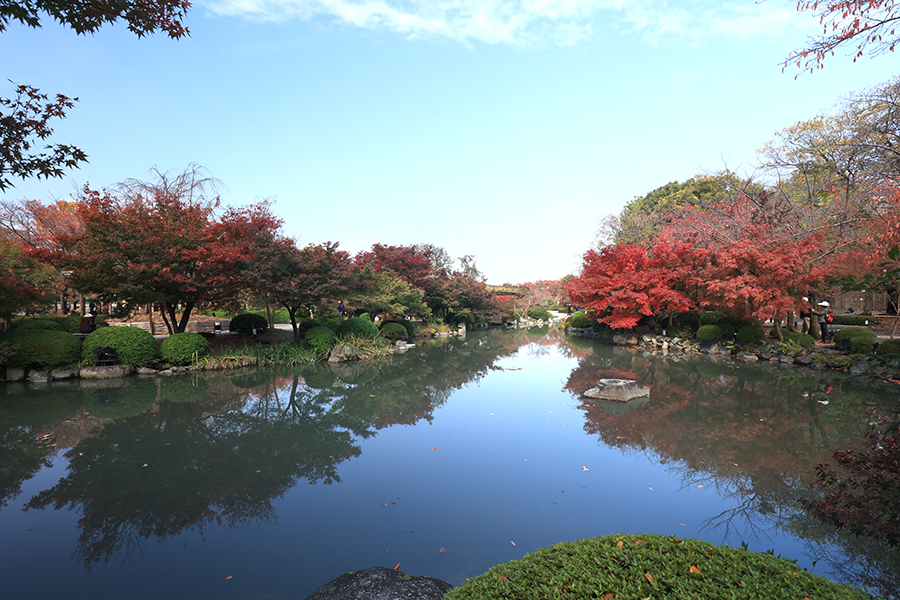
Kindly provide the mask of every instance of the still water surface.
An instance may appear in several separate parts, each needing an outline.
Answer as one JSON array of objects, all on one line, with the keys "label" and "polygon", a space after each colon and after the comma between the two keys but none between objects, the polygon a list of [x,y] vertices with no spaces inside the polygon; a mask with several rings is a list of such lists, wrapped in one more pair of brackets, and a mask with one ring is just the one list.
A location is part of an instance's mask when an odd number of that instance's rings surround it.
[{"label": "still water surface", "polygon": [[[817,523],[797,504],[817,466],[837,448],[860,447],[869,424],[896,418],[899,388],[828,371],[674,357],[660,358],[534,329],[477,332],[465,338],[426,343],[386,363],[222,373],[127,381],[127,387],[90,387],[76,383],[39,389],[25,384],[0,384],[0,589],[7,598],[183,598],[300,599],[341,573],[377,565],[440,578],[457,585],[497,564],[560,541],[620,532],[672,534],[781,554],[813,571],[885,594],[897,593],[898,554],[874,542],[850,537]],[[580,394],[601,378],[632,378],[652,387],[650,400],[639,406],[599,406],[582,400]]]}]

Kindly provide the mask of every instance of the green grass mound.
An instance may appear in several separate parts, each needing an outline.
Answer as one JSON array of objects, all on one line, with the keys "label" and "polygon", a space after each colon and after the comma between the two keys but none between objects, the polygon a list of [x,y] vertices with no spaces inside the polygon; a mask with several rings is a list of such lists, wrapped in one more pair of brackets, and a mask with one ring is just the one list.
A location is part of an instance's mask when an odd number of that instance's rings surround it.
[{"label": "green grass mound", "polygon": [[159,348],[161,357],[165,362],[176,365],[180,365],[191,364],[199,358],[208,354],[210,349],[209,342],[202,335],[195,333],[175,333],[162,341]]},{"label": "green grass mound", "polygon": [[584,310],[578,310],[567,319],[566,326],[574,328],[586,328],[591,326],[592,319],[589,318]]},{"label": "green grass mound", "polygon": [[80,338],[59,330],[18,328],[14,330],[0,333],[0,342],[8,342],[13,352],[2,366],[25,368],[40,368],[49,369],[72,365],[79,363],[82,346]]},{"label": "green grass mound", "polygon": [[900,340],[888,340],[879,344],[875,353],[881,356],[900,357]]},{"label": "green grass mound", "polygon": [[336,335],[329,327],[319,326],[313,328],[306,332],[305,337],[307,344],[317,352],[324,353],[330,352],[336,342]]},{"label": "green grass mound", "polygon": [[538,306],[531,306],[526,312],[527,316],[532,319],[536,320],[540,320],[549,321],[552,317],[549,311],[542,307]]},{"label": "green grass mound", "polygon": [[398,324],[402,326],[407,331],[407,336],[411,338],[416,336],[416,328],[415,324],[411,321],[406,319],[397,319],[395,320],[389,320],[382,323],[382,330],[388,324]]},{"label": "green grass mound", "polygon": [[708,542],[670,536],[617,534],[557,544],[526,555],[520,560],[499,565],[445,594],[444,600],[491,600],[560,599],[571,600],[613,598],[617,600],[653,598],[698,599],[766,600],[771,599],[866,600],[867,594],[809,573],[789,560],[740,549],[716,546]]},{"label": "green grass mound", "polygon": [[721,327],[717,325],[702,325],[697,331],[696,338],[703,341],[710,340],[717,340],[723,338],[723,331]]},{"label": "green grass mound", "polygon": [[877,336],[874,331],[865,327],[849,326],[834,332],[833,341],[838,348],[844,345],[844,340],[849,340],[849,350],[851,354],[864,353],[870,352],[877,341]]},{"label": "green grass mound", "polygon": [[19,329],[39,329],[60,331],[64,330],[63,326],[54,319],[46,318],[33,318],[29,319],[24,319],[18,326]]},{"label": "green grass mound", "polygon": [[85,338],[82,350],[82,354],[85,360],[93,363],[94,358],[93,349],[100,347],[110,347],[114,349],[121,364],[129,364],[136,367],[149,365],[155,363],[157,359],[157,344],[152,334],[145,330],[136,327],[124,326],[112,326],[95,330]]},{"label": "green grass mound", "polygon": [[763,340],[765,335],[764,329],[761,325],[757,325],[743,325],[737,332],[736,339],[738,342],[749,343],[757,343]]},{"label": "green grass mound", "polygon": [[378,336],[379,331],[378,326],[371,321],[361,317],[354,317],[342,321],[335,332],[337,336],[344,339],[354,337],[364,339],[373,339]]}]

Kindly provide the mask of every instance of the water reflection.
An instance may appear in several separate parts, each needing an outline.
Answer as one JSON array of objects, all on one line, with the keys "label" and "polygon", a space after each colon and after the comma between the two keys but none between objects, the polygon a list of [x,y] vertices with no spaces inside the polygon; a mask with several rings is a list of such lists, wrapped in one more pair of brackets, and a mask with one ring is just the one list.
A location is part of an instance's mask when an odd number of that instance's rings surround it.
[{"label": "water reflection", "polygon": [[[437,409],[453,404],[454,392],[491,376],[502,359],[516,355],[538,362],[561,355],[570,358],[574,367],[551,377],[562,377],[564,392],[583,418],[583,434],[623,453],[646,455],[685,488],[705,487],[732,507],[708,516],[702,527],[725,538],[747,540],[755,550],[764,550],[773,531],[784,531],[805,541],[809,557],[831,565],[833,576],[888,596],[897,595],[898,552],[874,541],[853,537],[817,522],[796,501],[807,493],[817,464],[827,461],[836,448],[862,447],[869,425],[892,417],[898,395],[881,384],[828,371],[777,365],[751,365],[701,357],[653,357],[576,338],[570,342],[545,329],[477,332],[464,339],[434,340],[386,361],[144,379],[57,385],[45,391],[25,384],[8,385],[0,401],[0,512],[22,493],[23,486],[61,454],[67,461],[64,478],[25,497],[25,508],[32,516],[40,509],[72,509],[77,516],[76,561],[89,570],[114,558],[137,557],[148,541],[178,538],[203,540],[209,526],[233,527],[244,523],[275,524],[277,500],[299,484],[331,485],[341,483],[341,466],[360,455],[365,441],[387,435],[385,428],[434,423]],[[652,388],[649,397],[627,411],[582,401],[581,394],[602,378],[634,379]],[[466,465],[445,465],[459,472],[441,474],[455,486],[466,480]]]},{"label": "water reflection", "polygon": [[683,487],[709,487],[732,502],[731,508],[709,517],[703,528],[720,532],[726,538],[736,535],[765,547],[771,531],[784,530],[807,540],[810,558],[830,564],[833,577],[870,589],[886,598],[900,596],[900,552],[878,541],[863,539],[819,522],[797,503],[798,497],[812,495],[811,485],[817,464],[829,462],[833,450],[864,447],[864,434],[872,425],[894,419],[898,405],[897,394],[883,383],[824,370],[774,364],[752,365],[708,357],[671,357],[665,360],[617,348],[583,343],[572,351],[580,358],[564,387],[577,398],[600,378],[630,378],[652,387],[650,398],[635,410],[612,412],[592,402],[583,401],[586,433],[597,436],[604,444],[630,452],[646,452],[678,477]]}]

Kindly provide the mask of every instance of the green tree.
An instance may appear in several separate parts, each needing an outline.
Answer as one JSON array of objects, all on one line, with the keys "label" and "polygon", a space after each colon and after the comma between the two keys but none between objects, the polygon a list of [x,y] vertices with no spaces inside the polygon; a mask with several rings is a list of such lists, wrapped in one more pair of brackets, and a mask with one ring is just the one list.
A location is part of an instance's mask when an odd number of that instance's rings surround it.
[{"label": "green tree", "polygon": [[377,272],[371,267],[366,266],[359,271],[357,276],[360,284],[356,291],[350,295],[351,303],[372,315],[384,314],[388,318],[402,317],[409,313],[424,317],[430,315],[430,308],[423,302],[424,292],[420,289],[415,287],[398,277],[390,269]]}]

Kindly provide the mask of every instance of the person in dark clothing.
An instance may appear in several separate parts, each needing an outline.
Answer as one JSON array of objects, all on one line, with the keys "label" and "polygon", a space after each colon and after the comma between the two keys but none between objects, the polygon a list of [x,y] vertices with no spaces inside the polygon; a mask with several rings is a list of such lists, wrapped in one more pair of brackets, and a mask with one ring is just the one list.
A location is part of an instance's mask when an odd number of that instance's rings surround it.
[{"label": "person in dark clothing", "polygon": [[830,304],[826,301],[822,301],[818,303],[818,310],[812,310],[812,314],[816,316],[821,333],[821,340],[824,342],[828,341],[832,338],[829,330]]}]

